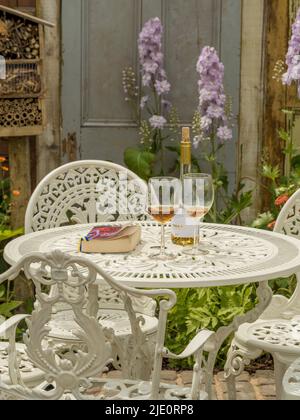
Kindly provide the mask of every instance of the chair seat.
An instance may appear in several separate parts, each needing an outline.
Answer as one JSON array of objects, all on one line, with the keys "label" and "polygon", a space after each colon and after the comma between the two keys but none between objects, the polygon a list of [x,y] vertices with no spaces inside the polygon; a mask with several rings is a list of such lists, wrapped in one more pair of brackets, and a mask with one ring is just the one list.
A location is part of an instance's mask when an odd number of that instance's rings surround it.
[{"label": "chair seat", "polygon": [[300,400],[300,359],[297,359],[290,367],[287,371],[284,377],[283,382],[283,399],[286,400]]},{"label": "chair seat", "polygon": [[300,357],[300,317],[289,320],[280,319],[274,320],[258,321],[252,324],[245,324],[241,326],[236,334],[235,339],[237,343],[243,346],[248,346],[275,354],[282,354],[295,357]]},{"label": "chair seat", "polygon": [[[30,388],[35,386],[39,384],[44,378],[44,374],[38,369],[33,366],[28,357],[25,351],[25,346],[22,344],[17,344],[16,347],[18,354],[18,361],[20,365],[20,370],[22,379],[25,384]],[[6,342],[0,342],[0,374],[2,382],[7,385],[11,385],[11,383],[8,372],[8,356],[7,349],[9,344]]]},{"label": "chair seat", "polygon": [[[73,321],[73,311],[65,310],[53,314],[51,322],[48,324],[51,330],[48,336],[51,338],[62,340],[72,340],[78,341],[78,337],[73,332],[79,329],[78,325]],[[101,309],[98,314],[98,319],[101,325],[105,328],[113,330],[115,335],[120,338],[128,336],[131,332],[131,327],[127,312],[123,310],[107,309]],[[137,316],[141,316],[144,320],[144,322],[141,326],[142,331],[148,335],[156,334],[158,323],[158,319],[147,315],[137,314]]]}]

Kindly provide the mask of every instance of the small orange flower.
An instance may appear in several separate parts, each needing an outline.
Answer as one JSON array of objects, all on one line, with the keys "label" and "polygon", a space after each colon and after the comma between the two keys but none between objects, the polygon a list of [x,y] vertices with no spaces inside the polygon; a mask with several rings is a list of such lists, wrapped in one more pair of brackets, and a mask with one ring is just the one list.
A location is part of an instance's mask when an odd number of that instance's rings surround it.
[{"label": "small orange flower", "polygon": [[6,158],[2,156],[0,156],[0,163],[2,163],[6,162]]},{"label": "small orange flower", "polygon": [[276,226],[276,221],[271,222],[268,226],[268,229],[273,230],[274,230],[275,224]]},{"label": "small orange flower", "polygon": [[283,205],[289,200],[289,196],[286,194],[280,196],[275,200],[275,204],[278,208],[279,207]]},{"label": "small orange flower", "polygon": [[13,190],[15,191],[12,191],[12,195],[15,197],[19,197],[21,194],[21,192],[17,190]]}]

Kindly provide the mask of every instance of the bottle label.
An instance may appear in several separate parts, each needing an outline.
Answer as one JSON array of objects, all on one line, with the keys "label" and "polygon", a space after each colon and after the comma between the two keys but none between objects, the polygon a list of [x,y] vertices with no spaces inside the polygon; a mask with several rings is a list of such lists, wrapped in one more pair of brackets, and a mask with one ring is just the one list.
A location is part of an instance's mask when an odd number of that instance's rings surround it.
[{"label": "bottle label", "polygon": [[179,239],[189,239],[194,238],[195,231],[197,228],[199,224],[198,220],[194,218],[188,217],[187,215],[183,214],[177,214],[174,218],[172,224],[172,236]]}]

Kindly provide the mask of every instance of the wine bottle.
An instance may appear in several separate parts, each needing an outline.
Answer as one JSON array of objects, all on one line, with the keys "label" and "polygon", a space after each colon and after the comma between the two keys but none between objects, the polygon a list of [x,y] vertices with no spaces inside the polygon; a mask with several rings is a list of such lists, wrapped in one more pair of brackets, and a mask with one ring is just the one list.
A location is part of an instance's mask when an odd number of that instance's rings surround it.
[{"label": "wine bottle", "polygon": [[[186,214],[183,208],[181,208],[177,215],[174,218],[172,224],[172,242],[176,245],[185,246],[189,246],[194,244],[194,238],[195,220]],[[181,152],[180,165],[180,173],[182,182],[185,174],[191,173],[192,169],[192,148],[190,134],[190,128],[185,126],[182,130]]]}]

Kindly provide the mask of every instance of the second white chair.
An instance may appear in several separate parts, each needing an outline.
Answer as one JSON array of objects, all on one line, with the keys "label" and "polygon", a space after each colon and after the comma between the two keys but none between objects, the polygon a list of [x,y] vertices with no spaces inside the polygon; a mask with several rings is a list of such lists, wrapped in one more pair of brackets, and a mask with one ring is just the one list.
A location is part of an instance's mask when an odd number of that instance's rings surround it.
[{"label": "second white chair", "polygon": [[[294,321],[300,316],[300,274],[296,272],[297,276],[297,287],[291,299],[288,299],[283,296],[274,296],[269,307],[257,322],[253,324],[245,324],[241,326],[236,334],[231,346],[228,356],[226,367],[226,374],[228,382],[230,398],[236,399],[235,383],[234,378],[242,372],[245,366],[255,359],[261,356],[263,352],[271,353],[274,359],[275,365],[275,373],[277,396],[279,400],[282,398],[282,385],[283,377],[287,369],[300,355],[300,323]],[[278,233],[288,235],[300,239],[300,189],[289,199],[279,215],[274,231]]]}]

